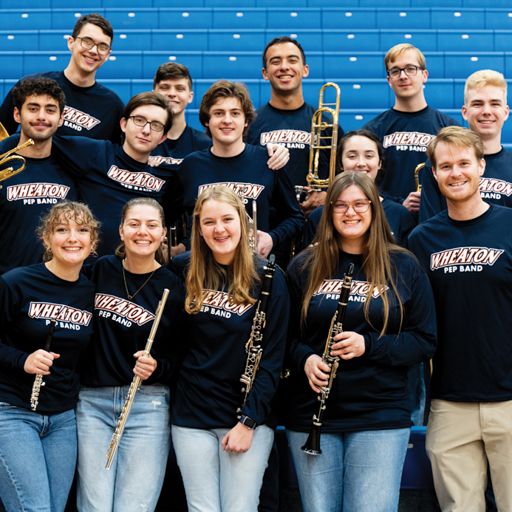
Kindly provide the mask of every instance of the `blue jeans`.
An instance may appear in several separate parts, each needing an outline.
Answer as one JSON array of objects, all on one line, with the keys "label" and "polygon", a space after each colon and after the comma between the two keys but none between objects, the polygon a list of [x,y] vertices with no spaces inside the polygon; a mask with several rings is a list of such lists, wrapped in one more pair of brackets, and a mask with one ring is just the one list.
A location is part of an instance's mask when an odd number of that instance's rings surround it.
[{"label": "blue jeans", "polygon": [[170,440],[169,406],[170,394],[168,386],[150,385],[142,385],[135,397],[121,440],[110,470],[105,469],[106,455],[112,436],[128,390],[128,386],[118,387],[82,388],[77,406],[78,448],[78,475],[77,502],[78,510],[84,512],[101,511],[126,512],[135,511],[139,512],[153,511],[157,503],[165,474]]},{"label": "blue jeans", "polygon": [[296,469],[304,512],[393,512],[398,509],[399,493],[401,476],[409,439],[409,428],[399,429],[353,432],[342,434],[321,434],[321,454],[315,456],[307,454],[301,450],[308,436],[306,433],[287,431],[288,442]]},{"label": "blue jeans", "polygon": [[4,403],[0,401],[0,497],[8,512],[30,511],[35,510],[39,512],[60,512],[64,510],[72,482],[76,464],[77,446],[76,420],[74,410],[52,415],[44,415]]},{"label": "blue jeans", "polygon": [[222,439],[230,429],[224,428],[208,430],[188,428],[172,425],[172,440],[184,484],[189,512],[257,512],[260,490],[263,476],[273,442],[274,433],[272,429],[264,425],[256,428],[250,449],[244,453],[236,454],[225,452],[220,444]]}]

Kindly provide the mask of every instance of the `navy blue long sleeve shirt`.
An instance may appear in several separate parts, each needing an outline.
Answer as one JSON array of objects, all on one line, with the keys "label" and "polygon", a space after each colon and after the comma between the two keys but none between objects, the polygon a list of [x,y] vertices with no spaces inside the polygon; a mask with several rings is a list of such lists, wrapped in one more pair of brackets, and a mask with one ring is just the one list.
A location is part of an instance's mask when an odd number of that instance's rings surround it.
[{"label": "navy blue long sleeve shirt", "polygon": [[[208,290],[200,312],[193,315],[187,315],[186,338],[187,349],[180,370],[172,407],[173,424],[186,427],[204,429],[233,427],[237,421],[237,409],[242,405],[243,397],[241,390],[240,377],[244,371],[246,358],[245,345],[250,333],[256,305],[231,303],[228,298],[227,285],[221,290]],[[263,354],[253,387],[241,412],[261,424],[267,421],[273,396],[277,388],[284,355],[289,311],[289,298],[283,271],[277,266],[273,279],[270,298],[268,303],[266,325],[262,342]],[[178,266],[186,266],[187,254],[176,258]],[[263,262],[259,259],[258,272],[263,278]],[[251,295],[258,297],[260,289],[259,284]]]},{"label": "navy blue long sleeve shirt", "polygon": [[409,247],[416,255],[427,272],[431,282],[436,303],[438,326],[438,348],[434,360],[431,388],[432,398],[465,402],[512,400],[512,350],[510,340],[512,329],[512,209],[492,204],[486,212],[474,219],[465,221],[457,221],[450,218],[446,210],[419,225],[409,236]]},{"label": "navy blue long sleeve shirt", "polygon": [[0,401],[24,408],[29,409],[31,393],[35,375],[26,373],[23,369],[26,360],[31,353],[44,347],[48,333],[51,319],[57,320],[50,348],[52,352],[60,354],[59,358],[54,359],[49,375],[44,377],[45,386],[41,389],[37,412],[44,414],[59,413],[73,408],[78,398],[79,386],[79,377],[77,369],[80,356],[91,339],[93,326],[93,305],[94,287],[92,282],[81,274],[78,280],[74,282],[62,280],[49,271],[43,263],[13,269],[0,277]]},{"label": "navy blue long sleeve shirt", "polygon": [[[397,299],[389,286],[374,289],[369,311],[370,323],[364,316],[364,306],[369,285],[362,270],[362,256],[340,253],[338,269],[331,278],[325,279],[311,300],[304,323],[300,316],[309,271],[304,266],[305,251],[292,260],[288,269],[288,278],[291,300],[289,361],[291,365],[291,375],[286,384],[288,401],[286,426],[291,429],[304,432],[310,429],[313,414],[319,412],[317,396],[310,387],[304,372],[304,363],[313,353],[322,356],[332,316],[336,310],[344,274],[351,262],[355,265],[352,286],[343,327],[344,331],[354,331],[364,337],[365,353],[360,357],[341,362],[328,400],[322,430],[331,433],[408,427],[411,423],[406,386],[409,367],[432,356],[435,349],[435,311],[431,288],[425,273],[410,253],[391,253],[391,259],[397,278],[397,285],[403,306],[403,318],[400,317]],[[390,312],[387,330],[383,336],[378,335],[383,324],[383,306],[380,296],[386,292],[390,301]]]}]

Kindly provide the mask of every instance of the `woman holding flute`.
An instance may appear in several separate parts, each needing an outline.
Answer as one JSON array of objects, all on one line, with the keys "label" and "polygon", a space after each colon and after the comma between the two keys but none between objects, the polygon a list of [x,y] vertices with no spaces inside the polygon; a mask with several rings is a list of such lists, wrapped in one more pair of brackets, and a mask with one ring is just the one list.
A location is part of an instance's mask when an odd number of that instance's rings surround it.
[{"label": "woman holding flute", "polygon": [[[409,437],[410,417],[406,389],[408,367],[433,355],[435,344],[435,325],[434,306],[428,280],[413,256],[394,242],[373,180],[364,173],[345,172],[336,177],[328,190],[326,202],[314,243],[292,261],[288,270],[292,305],[291,309],[289,362],[292,370],[288,385],[287,435],[297,472],[304,512],[335,512],[361,510],[368,512],[388,512],[397,509],[401,474]],[[331,338],[329,327],[339,299],[343,277],[351,263],[355,266],[342,331]],[[322,413],[321,436],[317,447],[312,448],[307,440],[314,415],[319,415],[319,402],[316,396],[330,386]],[[328,342],[327,355],[340,359],[337,375],[329,385],[331,367],[322,356]]]},{"label": "woman holding flute", "polygon": [[[155,199],[141,197],[130,200],[123,208],[119,230],[121,243],[115,255],[105,256],[96,261],[92,269],[92,279],[96,286],[94,314],[94,340],[82,369],[82,386],[77,407],[78,437],[79,448],[77,502],[79,511],[106,510],[126,512],[155,509],[164,477],[169,448],[170,432],[169,412],[170,392],[169,386],[173,367],[172,350],[181,340],[180,327],[184,296],[182,284],[176,275],[164,266],[166,252],[162,246],[165,230],[163,209]],[[135,376],[144,381],[134,399],[111,469],[106,469],[106,456],[119,416],[122,412],[130,385]],[[165,288],[171,290],[155,336],[153,348],[149,356],[143,352],[154,320],[158,304]]]},{"label": "woman holding flute", "polygon": [[99,225],[87,206],[74,202],[62,202],[53,206],[42,220],[38,233],[44,245],[44,263],[12,269],[0,277],[0,499],[8,512],[23,510],[42,510],[60,512],[64,510],[75,470],[77,449],[77,435],[75,409],[79,391],[78,360],[92,336],[94,287],[92,282],[81,273],[83,263],[98,244]]}]

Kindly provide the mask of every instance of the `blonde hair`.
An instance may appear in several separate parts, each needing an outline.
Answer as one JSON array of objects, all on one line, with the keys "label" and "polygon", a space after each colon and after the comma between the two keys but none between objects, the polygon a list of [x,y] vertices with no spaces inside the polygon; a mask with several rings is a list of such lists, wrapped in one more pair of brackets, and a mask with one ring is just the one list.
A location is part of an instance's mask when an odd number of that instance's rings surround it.
[{"label": "blonde hair", "polygon": [[43,262],[51,261],[53,255],[50,248],[47,243],[48,238],[54,233],[56,226],[64,222],[74,221],[77,225],[85,225],[90,229],[91,253],[94,254],[98,244],[99,240],[100,222],[96,219],[87,205],[79,202],[69,201],[65,201],[56,204],[44,215],[37,230],[37,234],[44,246]]},{"label": "blonde hair", "polygon": [[[364,173],[358,172],[345,172],[335,177],[328,190],[324,208],[313,245],[307,249],[304,269],[310,269],[302,309],[301,317],[304,322],[309,305],[312,297],[323,281],[334,276],[338,266],[341,243],[341,236],[335,229],[333,220],[334,204],[342,192],[353,185],[357,186],[371,202],[371,210],[372,218],[370,226],[366,234],[366,243],[363,254],[363,271],[369,284],[364,310],[366,320],[371,324],[369,317],[369,304],[372,299],[374,289],[387,285],[391,287],[398,300],[400,309],[400,315],[403,316],[403,308],[396,284],[396,276],[391,261],[390,252],[409,252],[394,243],[393,236],[383,210],[376,186],[371,178]],[[390,307],[388,295],[384,292],[381,296],[384,308],[383,323],[380,335],[384,335],[388,324]]]},{"label": "blonde hair", "polygon": [[[131,208],[138,206],[148,206],[153,208],[158,212],[162,227],[165,232],[165,215],[162,206],[155,199],[148,197],[138,197],[130,200],[123,206],[121,214],[120,229],[121,229]],[[169,261],[167,244],[161,243],[157,249],[155,255],[155,260],[162,265],[166,265]],[[122,241],[117,247],[115,251],[116,256],[122,259],[126,258],[126,252],[125,243]]]},{"label": "blonde hair", "polygon": [[436,137],[431,141],[427,149],[428,157],[434,169],[436,168],[437,163],[435,153],[437,147],[439,143],[443,143],[455,146],[459,148],[473,148],[477,160],[484,158],[484,151],[483,144],[480,138],[476,133],[469,129],[457,126],[449,126],[440,130]]},{"label": "blonde hair", "polygon": [[399,56],[408,51],[412,51],[416,54],[418,61],[419,67],[424,70],[426,67],[426,60],[424,54],[418,48],[411,44],[407,43],[400,43],[390,48],[386,54],[384,59],[384,63],[386,71],[390,70],[388,67],[390,63],[396,60]]},{"label": "blonde hair", "polygon": [[[195,314],[199,312],[203,302],[206,289],[220,290],[224,283],[229,282],[228,294],[232,303],[248,303],[253,304],[257,301],[251,294],[251,290],[259,280],[252,251],[249,245],[249,229],[245,207],[239,196],[226,186],[216,185],[202,191],[197,200],[194,208],[191,239],[191,252],[190,263],[186,278],[186,284],[187,292],[185,302],[185,310],[190,314]],[[203,207],[207,201],[214,201],[223,202],[233,207],[239,216],[241,237],[235,253],[234,261],[227,269],[215,261],[211,250],[206,243],[200,232],[200,218]]]},{"label": "blonde hair", "polygon": [[486,86],[494,86],[502,89],[504,94],[505,103],[507,103],[507,82],[505,79],[503,74],[497,71],[488,69],[480,70],[473,73],[466,79],[464,90],[464,103],[466,104],[468,100],[468,95],[470,90],[479,89]]}]

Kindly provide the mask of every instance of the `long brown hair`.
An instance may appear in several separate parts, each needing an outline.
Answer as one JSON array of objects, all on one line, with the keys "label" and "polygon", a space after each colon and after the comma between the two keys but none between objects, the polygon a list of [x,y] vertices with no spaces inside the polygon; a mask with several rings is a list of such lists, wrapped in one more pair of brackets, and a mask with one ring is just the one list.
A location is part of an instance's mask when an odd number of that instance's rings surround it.
[{"label": "long brown hair", "polygon": [[[185,303],[185,310],[191,314],[199,313],[204,297],[205,289],[219,290],[225,282],[229,281],[228,293],[232,302],[253,304],[257,301],[251,295],[251,290],[260,279],[256,271],[254,258],[249,243],[249,229],[245,207],[241,200],[232,190],[225,186],[215,185],[202,191],[197,200],[194,208],[191,241],[191,258],[186,280],[187,293]],[[200,234],[200,217],[202,209],[205,203],[211,200],[227,203],[235,209],[240,219],[241,235],[240,241],[237,247],[233,263],[226,268],[216,262],[210,249]]]},{"label": "long brown hair", "polygon": [[[394,243],[393,237],[384,213],[376,187],[371,178],[364,173],[356,172],[345,172],[335,177],[327,192],[326,201],[313,246],[307,249],[304,267],[309,269],[309,275],[302,310],[302,318],[304,322],[312,296],[320,286],[324,279],[334,276],[338,266],[341,243],[341,237],[334,227],[333,218],[333,205],[343,191],[353,185],[357,186],[371,202],[371,211],[372,217],[370,226],[366,234],[366,242],[363,254],[363,263],[362,267],[369,285],[367,296],[364,308],[365,317],[369,323],[369,304],[373,297],[372,293],[376,287],[390,286],[399,301],[401,316],[403,312],[403,308],[396,284],[396,278],[390,257],[390,252],[409,252]],[[387,293],[381,294],[384,307],[383,325],[380,335],[384,334],[388,325],[389,309],[389,301]]]}]

